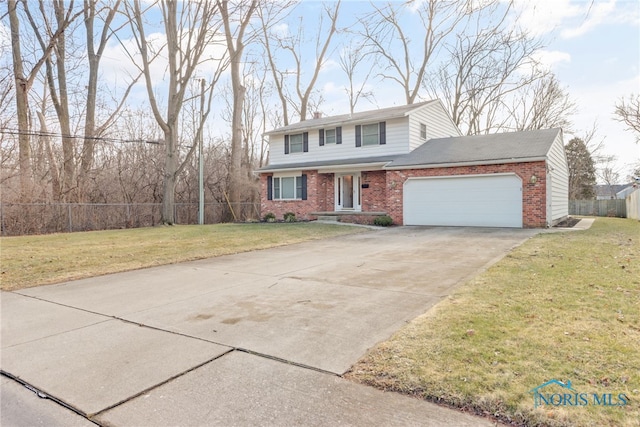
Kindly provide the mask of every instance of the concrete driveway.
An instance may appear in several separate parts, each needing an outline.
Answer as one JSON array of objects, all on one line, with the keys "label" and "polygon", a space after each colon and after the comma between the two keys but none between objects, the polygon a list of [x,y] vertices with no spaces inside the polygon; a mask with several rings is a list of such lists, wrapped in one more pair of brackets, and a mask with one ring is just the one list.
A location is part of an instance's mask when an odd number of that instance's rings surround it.
[{"label": "concrete driveway", "polygon": [[[539,231],[512,229],[402,227],[186,263],[146,269],[1,294],[1,369],[9,379],[2,377],[2,425],[67,425],[88,423],[87,418],[104,425],[350,425],[492,425],[484,420],[414,399],[379,391],[343,380],[340,376],[370,348],[440,301],[457,286]],[[17,383],[23,383],[51,398],[45,403]],[[84,416],[78,416],[60,404]]]}]

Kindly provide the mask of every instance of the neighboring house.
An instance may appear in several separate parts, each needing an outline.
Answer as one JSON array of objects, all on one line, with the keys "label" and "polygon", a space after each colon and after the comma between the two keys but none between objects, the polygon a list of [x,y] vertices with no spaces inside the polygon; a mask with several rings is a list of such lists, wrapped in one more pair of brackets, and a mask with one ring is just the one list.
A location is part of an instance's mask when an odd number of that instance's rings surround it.
[{"label": "neighboring house", "polygon": [[462,136],[439,100],[423,103],[310,120],[279,128],[269,132],[269,165],[259,170],[261,178],[261,210],[263,214],[273,213],[281,219],[286,212],[294,212],[299,219],[314,219],[327,216],[337,216],[344,222],[372,222],[376,215],[390,215],[396,224],[420,225],[523,227],[543,227],[553,225],[568,216],[568,173],[561,129],[474,136]]},{"label": "neighboring house", "polygon": [[597,200],[620,199],[624,199],[628,193],[628,192],[619,195],[619,193],[624,191],[628,188],[632,186],[632,184],[616,185],[618,184],[599,184],[593,186],[596,197]]}]

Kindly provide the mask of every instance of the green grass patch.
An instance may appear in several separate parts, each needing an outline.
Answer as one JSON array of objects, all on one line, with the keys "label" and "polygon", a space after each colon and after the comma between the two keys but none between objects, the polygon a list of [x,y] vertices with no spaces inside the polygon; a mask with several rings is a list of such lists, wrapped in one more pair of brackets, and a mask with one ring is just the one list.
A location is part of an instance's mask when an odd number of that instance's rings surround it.
[{"label": "green grass patch", "polygon": [[313,223],[268,224],[256,223],[252,224],[221,224],[197,226],[193,225],[72,233],[32,236],[6,237],[0,238],[0,289],[12,290],[159,265],[206,258],[296,243],[311,240],[366,231],[362,228]]},{"label": "green grass patch", "polygon": [[[387,341],[378,345],[353,367],[346,377],[387,390],[396,391],[498,418],[517,425],[540,426],[640,426],[640,223],[634,220],[599,218],[588,231],[539,234],[508,254],[504,259],[465,285],[426,314],[416,319]],[[552,379],[570,383],[578,393],[624,395],[630,400],[626,406],[560,406],[544,405],[534,408],[532,389]],[[559,386],[550,386],[546,393],[565,393]]]}]

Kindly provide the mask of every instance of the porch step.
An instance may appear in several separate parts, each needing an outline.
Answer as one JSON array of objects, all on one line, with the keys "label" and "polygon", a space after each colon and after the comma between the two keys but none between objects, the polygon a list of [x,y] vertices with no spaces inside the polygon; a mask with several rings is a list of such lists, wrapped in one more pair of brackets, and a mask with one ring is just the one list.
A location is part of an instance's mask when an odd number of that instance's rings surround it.
[{"label": "porch step", "polygon": [[318,216],[317,219],[318,221],[337,222],[338,222],[338,216]]}]

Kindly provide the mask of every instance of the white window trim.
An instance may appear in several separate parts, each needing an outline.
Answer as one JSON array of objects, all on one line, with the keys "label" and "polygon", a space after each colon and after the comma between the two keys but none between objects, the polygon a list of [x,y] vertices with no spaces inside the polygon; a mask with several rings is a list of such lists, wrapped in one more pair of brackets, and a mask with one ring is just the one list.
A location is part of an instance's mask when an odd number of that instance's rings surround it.
[{"label": "white window trim", "polygon": [[[298,133],[294,134],[289,134],[289,154],[299,154],[304,152],[304,133]],[[292,141],[293,137],[297,137],[299,136],[300,138],[300,150],[298,151],[294,151],[293,149],[293,145],[294,145]]]},{"label": "white window trim", "polygon": [[[381,145],[380,142],[380,124],[381,123],[378,122],[374,123],[369,123],[361,125],[361,146],[363,147],[376,146]],[[367,127],[368,126],[376,126],[376,143],[365,143],[365,127]]]},{"label": "white window trim", "polygon": [[[298,199],[297,195],[298,183],[298,178],[302,182],[302,174],[296,173],[283,173],[272,176],[272,200],[283,201],[287,201],[302,200],[302,194]],[[278,187],[281,197],[282,195],[282,183],[281,178],[295,178],[294,183],[294,192],[296,193],[294,198],[284,198],[282,197],[276,198],[276,180],[278,180]]]}]

